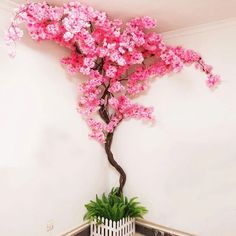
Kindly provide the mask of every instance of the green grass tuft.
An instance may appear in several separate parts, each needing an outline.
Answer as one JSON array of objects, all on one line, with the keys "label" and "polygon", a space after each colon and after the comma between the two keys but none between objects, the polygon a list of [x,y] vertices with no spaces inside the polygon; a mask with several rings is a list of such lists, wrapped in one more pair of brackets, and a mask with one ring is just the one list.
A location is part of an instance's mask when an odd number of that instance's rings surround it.
[{"label": "green grass tuft", "polygon": [[105,193],[99,198],[96,194],[96,198],[95,201],[91,201],[87,204],[85,206],[87,210],[83,220],[87,220],[91,221],[95,218],[99,217],[103,217],[110,220],[114,221],[118,221],[121,219],[126,217],[143,218],[143,215],[147,213],[147,209],[140,204],[140,202],[138,202],[136,196],[135,198],[131,198],[130,200],[121,193],[119,196],[118,192],[118,188],[113,188],[107,197]]}]

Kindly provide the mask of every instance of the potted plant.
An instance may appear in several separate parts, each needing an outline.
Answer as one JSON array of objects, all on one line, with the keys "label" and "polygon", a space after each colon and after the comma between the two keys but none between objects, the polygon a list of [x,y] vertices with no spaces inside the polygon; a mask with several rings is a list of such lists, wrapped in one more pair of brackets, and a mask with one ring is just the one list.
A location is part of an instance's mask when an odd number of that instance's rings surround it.
[{"label": "potted plant", "polygon": [[135,218],[143,218],[144,213],[147,213],[147,209],[138,202],[136,198],[129,199],[122,194],[124,193],[119,193],[119,188],[113,188],[110,193],[106,196],[105,192],[100,199],[97,195],[95,200],[90,202],[85,205],[87,211],[84,217],[84,220],[89,220],[90,224],[90,229],[91,235],[95,236],[102,235],[119,235],[133,235],[135,232]]},{"label": "potted plant", "polygon": [[87,80],[80,85],[80,96],[78,104],[78,110],[83,116],[91,130],[90,136],[103,145],[109,162],[119,173],[119,187],[112,190],[108,196],[104,195],[86,205],[88,211],[84,218],[91,220],[96,219],[97,223],[105,223],[102,217],[119,222],[122,217],[141,217],[147,211],[133,199],[129,200],[123,196],[123,189],[126,182],[126,173],[114,158],[111,148],[114,133],[119,124],[126,119],[135,118],[153,122],[153,107],[147,107],[131,101],[149,88],[151,79],[161,77],[168,74],[181,71],[185,65],[193,65],[205,73],[207,78],[206,83],[209,88],[215,88],[220,81],[219,76],[213,74],[211,66],[207,65],[199,54],[193,50],[166,45],[162,38],[161,34],[152,31],[156,26],[156,21],[148,16],[133,18],[125,24],[119,19],[111,20],[105,12],[99,11],[75,1],[71,1],[61,6],[52,6],[46,2],[21,4],[17,10],[14,18],[6,34],[7,44],[12,48],[10,55],[15,56],[15,44],[24,34],[19,24],[25,23],[30,36],[37,41],[51,40],[69,49],[72,53],[60,61],[72,74],[81,73],[87,76]]}]

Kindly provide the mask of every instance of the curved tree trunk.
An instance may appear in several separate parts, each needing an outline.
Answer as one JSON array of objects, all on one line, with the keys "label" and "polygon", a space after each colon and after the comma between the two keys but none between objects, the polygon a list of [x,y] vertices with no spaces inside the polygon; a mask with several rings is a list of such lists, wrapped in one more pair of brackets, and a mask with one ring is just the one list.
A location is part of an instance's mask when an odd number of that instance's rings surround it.
[{"label": "curved tree trunk", "polygon": [[115,133],[108,133],[106,138],[105,149],[109,163],[118,171],[120,175],[119,182],[119,189],[118,194],[121,194],[123,192],[123,188],[126,182],[126,174],[122,168],[115,160],[113,154],[111,150],[111,146],[113,138],[113,134]]},{"label": "curved tree trunk", "polygon": [[[119,195],[123,192],[123,188],[126,182],[126,174],[120,165],[115,161],[111,148],[113,138],[114,130],[113,132],[107,133],[105,144],[105,149],[109,163],[115,168],[120,175],[119,182],[119,186],[118,195]],[[106,106],[104,104],[102,104],[99,110],[99,114],[103,121],[107,124],[109,124],[110,120],[109,113]],[[109,88],[109,84],[105,89],[101,98],[104,99],[108,96],[108,98],[110,94],[108,90]],[[103,74],[103,68],[104,60],[102,59],[99,65],[99,70],[100,74]]]}]

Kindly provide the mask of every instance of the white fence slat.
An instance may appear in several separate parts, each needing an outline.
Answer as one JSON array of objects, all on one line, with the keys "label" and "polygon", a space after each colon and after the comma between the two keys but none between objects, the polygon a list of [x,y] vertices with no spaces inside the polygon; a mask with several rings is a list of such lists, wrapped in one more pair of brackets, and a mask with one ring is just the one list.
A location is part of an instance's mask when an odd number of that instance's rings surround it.
[{"label": "white fence slat", "polygon": [[[114,228],[114,224],[113,223],[114,231],[113,236],[117,236],[118,234],[118,230],[115,226]],[[115,225],[116,225],[116,224],[115,223]]]},{"label": "white fence slat", "polygon": [[109,236],[108,227],[108,219],[105,219],[105,227],[104,225],[105,231],[105,236]]},{"label": "white fence slat", "polygon": [[91,222],[90,225],[90,233],[91,231],[90,235],[93,236],[93,222]]},{"label": "white fence slat", "polygon": [[117,221],[117,225],[118,231],[117,232],[117,236],[121,236],[120,233],[120,221]]},{"label": "white fence slat", "polygon": [[[135,219],[130,217],[124,218],[119,221],[114,221],[98,217],[98,218],[93,220],[90,225],[90,231],[91,231],[90,235],[93,236],[133,236],[135,232]],[[98,223],[99,221],[99,225]]]}]

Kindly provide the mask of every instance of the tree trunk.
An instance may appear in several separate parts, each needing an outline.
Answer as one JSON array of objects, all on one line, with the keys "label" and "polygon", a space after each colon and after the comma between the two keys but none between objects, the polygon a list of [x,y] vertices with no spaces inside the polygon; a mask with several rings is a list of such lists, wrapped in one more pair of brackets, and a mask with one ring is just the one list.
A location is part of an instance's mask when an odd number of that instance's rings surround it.
[{"label": "tree trunk", "polygon": [[[105,142],[105,149],[109,163],[115,168],[120,175],[119,182],[119,186],[118,195],[119,195],[123,192],[123,188],[126,182],[126,174],[120,165],[115,161],[111,148],[113,138],[114,130],[111,132],[107,133],[106,139]],[[103,104],[102,104],[99,110],[99,114],[103,121],[107,124],[109,124],[110,120],[109,114],[107,110],[107,107]],[[108,93],[109,86],[107,86],[101,98],[104,99],[107,97],[105,96],[109,96],[109,91]],[[103,61],[102,64],[103,66]],[[101,73],[102,75],[102,72]]]},{"label": "tree trunk", "polygon": [[105,149],[109,163],[118,171],[120,175],[119,182],[119,188],[118,192],[119,196],[123,191],[123,188],[126,182],[126,174],[122,168],[115,160],[112,152],[111,151],[111,146],[113,138],[113,134],[115,133],[111,132],[113,133],[108,133],[106,138]]}]

